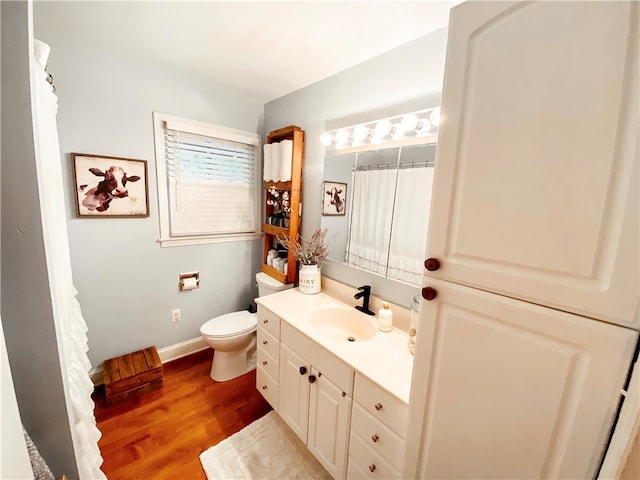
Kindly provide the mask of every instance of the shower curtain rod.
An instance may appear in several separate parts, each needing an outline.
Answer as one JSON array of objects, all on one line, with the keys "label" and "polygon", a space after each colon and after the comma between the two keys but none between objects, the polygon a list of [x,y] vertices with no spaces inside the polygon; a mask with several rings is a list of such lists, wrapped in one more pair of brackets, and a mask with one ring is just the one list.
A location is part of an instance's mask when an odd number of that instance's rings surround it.
[{"label": "shower curtain rod", "polygon": [[399,165],[385,164],[372,165],[358,166],[353,169],[353,171],[381,170],[394,169],[418,168],[423,167],[427,168],[436,166],[434,161],[425,161],[427,162],[409,163],[404,163]]}]

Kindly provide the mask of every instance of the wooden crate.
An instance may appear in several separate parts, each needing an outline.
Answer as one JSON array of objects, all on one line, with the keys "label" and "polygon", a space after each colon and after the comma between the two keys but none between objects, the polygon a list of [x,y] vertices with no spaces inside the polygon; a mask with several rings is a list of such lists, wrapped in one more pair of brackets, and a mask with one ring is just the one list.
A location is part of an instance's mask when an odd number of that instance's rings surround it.
[{"label": "wooden crate", "polygon": [[133,397],[142,394],[161,388],[163,379],[163,368],[155,346],[151,346],[142,350],[107,360],[103,363],[104,369],[104,380],[107,405],[111,405]]}]

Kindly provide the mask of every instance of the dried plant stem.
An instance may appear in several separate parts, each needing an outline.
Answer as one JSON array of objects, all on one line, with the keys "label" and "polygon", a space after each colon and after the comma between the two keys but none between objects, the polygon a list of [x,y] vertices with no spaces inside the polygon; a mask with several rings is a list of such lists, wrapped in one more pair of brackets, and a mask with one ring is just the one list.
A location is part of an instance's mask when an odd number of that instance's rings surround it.
[{"label": "dried plant stem", "polygon": [[317,229],[313,234],[310,240],[307,240],[298,234],[298,239],[293,240],[286,236],[277,236],[278,241],[284,245],[289,251],[293,253],[297,261],[304,265],[315,265],[320,264],[326,259],[329,254],[328,246],[325,242],[326,230]]}]

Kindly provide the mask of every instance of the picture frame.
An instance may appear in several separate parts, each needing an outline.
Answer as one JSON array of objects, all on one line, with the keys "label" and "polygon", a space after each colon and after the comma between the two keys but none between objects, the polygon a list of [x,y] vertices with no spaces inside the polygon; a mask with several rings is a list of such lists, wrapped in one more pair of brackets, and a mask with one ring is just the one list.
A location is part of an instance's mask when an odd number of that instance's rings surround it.
[{"label": "picture frame", "polygon": [[322,215],[331,216],[340,216],[345,215],[347,207],[347,183],[325,181],[323,184]]},{"label": "picture frame", "polygon": [[74,187],[76,218],[132,218],[149,216],[149,202],[147,161],[143,160],[119,157],[80,153],[71,153]]}]

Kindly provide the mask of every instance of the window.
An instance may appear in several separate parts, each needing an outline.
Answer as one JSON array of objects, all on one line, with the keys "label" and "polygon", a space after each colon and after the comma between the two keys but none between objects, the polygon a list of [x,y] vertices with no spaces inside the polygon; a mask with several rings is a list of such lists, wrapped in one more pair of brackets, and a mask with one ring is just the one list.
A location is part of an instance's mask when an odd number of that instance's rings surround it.
[{"label": "window", "polygon": [[171,246],[260,239],[257,166],[260,140],[256,134],[153,112],[154,124],[160,224],[160,242],[162,246]]}]

